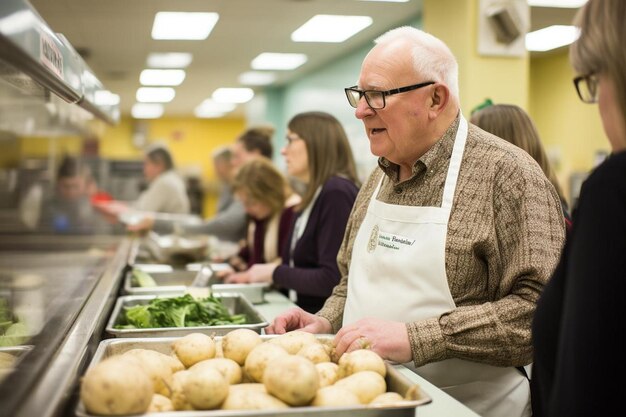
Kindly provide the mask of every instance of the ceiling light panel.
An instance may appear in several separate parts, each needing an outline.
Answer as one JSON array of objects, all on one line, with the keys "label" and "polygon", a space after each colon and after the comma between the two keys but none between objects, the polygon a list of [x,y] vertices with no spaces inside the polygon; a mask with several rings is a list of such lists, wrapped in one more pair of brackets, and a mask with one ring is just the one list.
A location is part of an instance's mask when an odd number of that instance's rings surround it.
[{"label": "ceiling light panel", "polygon": [[250,101],[254,97],[254,93],[252,89],[248,88],[218,88],[213,92],[212,97],[216,102],[227,103],[244,103]]},{"label": "ceiling light panel", "polygon": [[165,87],[142,87],[137,90],[136,97],[137,101],[144,103],[164,103],[172,101],[175,96],[175,91],[173,88]]},{"label": "ceiling light panel", "polygon": [[251,63],[252,68],[256,70],[292,70],[297,68],[304,64],[308,59],[305,54],[289,53],[273,53],[265,52],[257,56]]},{"label": "ceiling light panel", "polygon": [[341,43],[358,33],[372,24],[373,19],[368,16],[319,15],[314,16],[291,34],[292,41],[297,42],[318,42]]},{"label": "ceiling light panel", "polygon": [[192,53],[149,53],[147,60],[147,66],[150,68],[186,68],[192,61]]},{"label": "ceiling light panel", "polygon": [[238,78],[239,83],[243,85],[253,85],[257,86],[266,85],[272,84],[276,79],[275,73],[267,72],[251,71],[240,74]]},{"label": "ceiling light panel", "polygon": [[545,51],[571,44],[577,39],[580,33],[580,29],[574,26],[554,25],[539,30],[528,33],[525,38],[526,49],[530,51]]},{"label": "ceiling light panel", "polygon": [[181,84],[185,78],[185,71],[177,69],[146,69],[141,72],[140,77],[140,82],[142,85],[163,86],[177,86]]},{"label": "ceiling light panel", "polygon": [[210,113],[227,113],[234,110],[236,107],[236,103],[231,103],[217,102],[210,98],[204,100],[201,104],[196,107],[196,109],[200,109],[205,112]]},{"label": "ceiling light panel", "polygon": [[405,3],[411,1],[409,0],[359,0],[362,1],[379,2],[390,2]]},{"label": "ceiling light panel", "polygon": [[142,119],[151,119],[158,118],[162,116],[164,111],[163,106],[158,104],[135,103],[132,108],[131,113],[133,118]]},{"label": "ceiling light panel", "polygon": [[155,16],[152,32],[152,38],[156,40],[203,40],[208,37],[219,18],[218,13],[164,12],[158,12]]},{"label": "ceiling light panel", "polygon": [[536,7],[546,7],[567,8],[578,8],[584,5],[588,0],[528,0],[528,5]]}]

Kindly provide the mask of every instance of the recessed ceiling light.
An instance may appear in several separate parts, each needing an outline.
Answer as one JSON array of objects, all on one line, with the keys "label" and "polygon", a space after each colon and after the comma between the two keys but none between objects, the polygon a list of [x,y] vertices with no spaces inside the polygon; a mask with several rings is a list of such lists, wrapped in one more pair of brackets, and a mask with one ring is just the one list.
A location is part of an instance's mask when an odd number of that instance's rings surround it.
[{"label": "recessed ceiling light", "polygon": [[584,5],[588,0],[528,0],[528,4],[531,6],[540,7],[546,7],[567,8],[578,8]]},{"label": "recessed ceiling light", "polygon": [[192,61],[192,53],[149,53],[147,60],[147,66],[151,68],[184,68],[188,66]]},{"label": "recessed ceiling light", "polygon": [[172,101],[175,96],[175,91],[173,88],[165,87],[141,87],[137,90],[136,97],[137,101],[144,103],[164,103]]},{"label": "recessed ceiling light", "polygon": [[219,19],[219,15],[215,13],[177,12],[156,12],[152,30],[152,38],[156,40],[202,40],[206,39]]},{"label": "recessed ceiling light", "polygon": [[120,102],[120,96],[111,92],[107,90],[99,90],[95,92],[94,97],[94,101],[96,105],[111,106],[118,105]]},{"label": "recessed ceiling light", "polygon": [[205,110],[199,107],[197,107],[194,111],[194,115],[199,118],[218,118],[222,117],[226,114],[225,113],[219,112],[213,112]]},{"label": "recessed ceiling light", "polygon": [[238,78],[239,83],[245,85],[268,85],[273,83],[276,79],[275,74],[268,72],[249,71],[241,74]]},{"label": "recessed ceiling light", "polygon": [[226,113],[232,111],[236,108],[236,103],[231,103],[217,102],[214,100],[210,98],[204,100],[201,104],[196,107],[196,109],[201,109],[205,112],[218,113]]},{"label": "recessed ceiling light", "polygon": [[526,49],[530,51],[546,51],[567,45],[573,43],[578,37],[580,33],[580,29],[574,26],[554,25],[539,30],[528,33],[525,38]]},{"label": "recessed ceiling light", "polygon": [[212,97],[216,102],[227,103],[244,103],[249,101],[254,97],[254,93],[252,89],[248,88],[218,88],[213,92]]},{"label": "recessed ceiling light", "polygon": [[163,106],[158,104],[135,103],[131,110],[132,117],[139,119],[149,119],[158,118],[162,116],[164,111]]},{"label": "recessed ceiling light", "polygon": [[141,72],[140,77],[140,83],[143,85],[151,85],[174,86],[180,85],[185,78],[185,71],[177,69],[146,69]]},{"label": "recessed ceiling light", "polygon": [[338,43],[343,42],[372,24],[373,20],[368,16],[351,16],[329,15],[315,15],[291,34],[291,40],[295,42],[325,42]]},{"label": "recessed ceiling light", "polygon": [[267,53],[262,53],[255,58],[251,63],[252,68],[256,70],[292,70],[302,65],[307,61],[307,57],[305,54],[291,53],[273,53],[265,52]]}]

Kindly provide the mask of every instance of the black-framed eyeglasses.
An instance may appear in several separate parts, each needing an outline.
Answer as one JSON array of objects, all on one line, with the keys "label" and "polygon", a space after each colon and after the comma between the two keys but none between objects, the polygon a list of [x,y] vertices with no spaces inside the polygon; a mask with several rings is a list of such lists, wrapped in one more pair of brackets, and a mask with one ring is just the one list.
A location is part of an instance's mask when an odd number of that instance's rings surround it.
[{"label": "black-framed eyeglasses", "polygon": [[374,109],[381,109],[385,107],[386,103],[385,97],[388,96],[418,89],[430,85],[435,84],[435,81],[430,81],[417,84],[384,91],[372,90],[360,90],[355,86],[344,89],[348,101],[352,107],[356,108],[361,98],[365,97],[368,106]]},{"label": "black-framed eyeglasses", "polygon": [[598,89],[599,79],[595,73],[591,73],[589,74],[575,77],[573,80],[576,90],[580,99],[585,103],[596,103],[598,100]]}]

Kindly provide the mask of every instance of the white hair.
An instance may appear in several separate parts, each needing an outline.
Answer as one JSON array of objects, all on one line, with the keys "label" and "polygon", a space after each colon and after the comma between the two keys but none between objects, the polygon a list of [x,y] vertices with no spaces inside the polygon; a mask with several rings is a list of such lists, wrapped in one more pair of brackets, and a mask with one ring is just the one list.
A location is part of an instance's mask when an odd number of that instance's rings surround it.
[{"label": "white hair", "polygon": [[458,64],[455,57],[444,42],[432,35],[419,29],[409,26],[403,26],[390,30],[377,38],[373,41],[377,45],[389,44],[399,40],[407,41],[411,43],[411,51],[415,72],[431,80],[445,84],[448,88],[452,97],[459,99],[458,72]]}]

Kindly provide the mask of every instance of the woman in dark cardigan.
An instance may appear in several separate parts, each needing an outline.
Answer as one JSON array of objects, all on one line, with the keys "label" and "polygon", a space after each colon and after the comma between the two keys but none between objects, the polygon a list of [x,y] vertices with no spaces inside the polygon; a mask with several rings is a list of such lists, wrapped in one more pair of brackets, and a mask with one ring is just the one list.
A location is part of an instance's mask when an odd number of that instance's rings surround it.
[{"label": "woman in dark cardigan", "polygon": [[318,311],[339,281],[340,275],[336,262],[336,256],[342,241],[348,218],[358,192],[358,183],[353,155],[343,127],[332,115],[321,112],[306,112],[294,116],[288,124],[287,143],[282,150],[288,173],[305,185],[302,201],[296,208],[297,218],[283,252],[281,265],[269,264],[252,266],[249,276],[252,282],[272,282],[287,293],[302,308],[310,312]]}]

